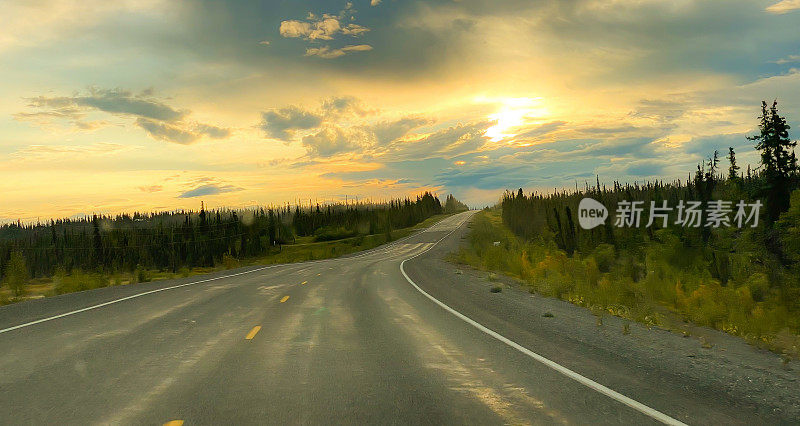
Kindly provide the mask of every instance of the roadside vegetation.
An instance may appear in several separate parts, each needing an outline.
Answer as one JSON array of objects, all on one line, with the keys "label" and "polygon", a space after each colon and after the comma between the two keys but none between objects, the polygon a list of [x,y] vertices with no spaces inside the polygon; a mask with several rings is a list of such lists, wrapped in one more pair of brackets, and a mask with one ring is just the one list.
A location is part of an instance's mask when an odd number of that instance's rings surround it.
[{"label": "roadside vegetation", "polygon": [[443,207],[436,196],[427,192],[413,200],[394,200],[384,204],[349,203],[299,208],[231,210],[123,215],[112,217],[95,216],[80,220],[61,220],[35,225],[12,224],[0,226],[0,304],[102,287],[182,277],[250,265],[284,263],[330,258],[369,249],[406,236],[437,221],[446,215],[467,208],[450,195]]},{"label": "roadside vegetation", "polygon": [[[785,120],[778,115],[776,106],[763,104],[759,135],[750,138],[762,153],[761,164],[754,170],[740,171],[732,148],[728,154],[728,170],[724,172],[716,152],[698,168],[688,181],[667,183],[659,181],[632,185],[615,182],[611,189],[597,183],[582,190],[544,195],[506,192],[499,205],[478,214],[473,220],[469,246],[458,252],[457,260],[484,270],[501,272],[519,279],[533,292],[566,300],[591,309],[599,316],[611,314],[648,324],[686,332],[688,323],[715,328],[744,338],[753,344],[782,353],[787,359],[800,357],[800,174]],[[660,220],[646,227],[650,201],[675,207],[681,199],[703,201],[703,207],[710,200],[744,201],[750,203],[760,200],[765,204],[757,227],[686,227],[675,224],[676,212],[671,212],[666,228]],[[583,197],[591,197],[608,207],[610,216],[604,226],[585,231],[576,225],[578,204]],[[638,227],[616,227],[613,211],[619,201],[644,201],[643,223]]]}]

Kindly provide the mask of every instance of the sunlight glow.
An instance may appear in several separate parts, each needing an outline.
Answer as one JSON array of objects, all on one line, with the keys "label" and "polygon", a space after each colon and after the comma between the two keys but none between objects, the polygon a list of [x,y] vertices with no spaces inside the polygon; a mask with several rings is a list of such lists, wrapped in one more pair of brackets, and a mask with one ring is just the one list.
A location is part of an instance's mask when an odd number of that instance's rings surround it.
[{"label": "sunlight glow", "polygon": [[516,130],[523,126],[543,117],[548,115],[547,109],[542,105],[542,97],[532,98],[521,97],[519,98],[504,98],[494,101],[500,104],[500,109],[487,117],[497,123],[486,130],[485,136],[489,137],[492,142],[496,142],[511,137],[516,136]]}]

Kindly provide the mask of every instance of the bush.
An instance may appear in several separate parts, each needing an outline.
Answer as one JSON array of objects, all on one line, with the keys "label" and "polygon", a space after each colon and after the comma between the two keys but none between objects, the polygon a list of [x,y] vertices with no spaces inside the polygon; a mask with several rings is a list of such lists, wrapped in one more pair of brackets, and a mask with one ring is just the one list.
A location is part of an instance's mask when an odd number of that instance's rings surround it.
[{"label": "bush", "polygon": [[616,257],[614,246],[605,243],[597,246],[592,255],[596,262],[598,267],[599,271],[605,273],[610,271],[615,261]]},{"label": "bush", "polygon": [[227,269],[232,269],[236,268],[240,266],[240,262],[235,258],[226,253],[225,255],[224,253],[222,260],[223,266]]},{"label": "bush", "polygon": [[[658,325],[674,329],[685,320],[743,337],[751,342],[791,357],[798,357],[800,323],[792,285],[794,276],[769,262],[758,262],[758,252],[728,253],[730,277],[724,285],[720,277],[714,277],[708,267],[713,258],[706,258],[702,247],[688,247],[678,238],[665,230],[657,231],[654,239],[641,243],[639,248],[620,249],[609,244],[600,244],[587,256],[582,259],[578,255],[571,257],[546,238],[526,240],[508,233],[508,228],[497,219],[497,214],[490,210],[476,216],[469,239],[471,244],[461,249],[455,259],[487,271],[490,282],[496,280],[495,272],[518,276],[527,282],[530,291],[563,299],[603,314],[610,314],[650,325]],[[496,248],[491,242],[499,240],[505,242]],[[490,291],[499,292],[502,287],[495,285]]]},{"label": "bush", "polygon": [[73,269],[71,273],[67,274],[62,270],[57,271],[54,277],[54,291],[58,294],[62,294],[93,289],[108,286],[109,282],[102,275],[95,273],[88,273],[78,269]]},{"label": "bush", "polygon": [[355,237],[358,233],[354,230],[349,230],[343,227],[321,227],[315,231],[314,236],[314,241],[320,242],[325,241],[332,241],[347,238]]},{"label": "bush", "polygon": [[135,280],[140,283],[143,282],[147,282],[151,281],[152,278],[150,274],[146,269],[140,266],[138,267],[137,267],[134,273]]},{"label": "bush", "polygon": [[5,274],[5,280],[15,297],[18,297],[24,294],[25,290],[25,284],[28,279],[28,271],[26,266],[24,257],[20,251],[13,251],[11,255],[9,262],[6,267]]}]

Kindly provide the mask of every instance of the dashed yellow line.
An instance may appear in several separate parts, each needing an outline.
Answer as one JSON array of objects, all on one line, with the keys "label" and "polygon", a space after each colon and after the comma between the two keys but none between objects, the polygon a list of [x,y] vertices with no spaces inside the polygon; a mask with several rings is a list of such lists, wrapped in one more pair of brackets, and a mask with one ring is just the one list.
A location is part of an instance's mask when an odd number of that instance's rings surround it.
[{"label": "dashed yellow line", "polygon": [[300,284],[303,285],[307,284],[307,281],[304,281]]},{"label": "dashed yellow line", "polygon": [[[246,335],[245,339],[248,340],[252,340],[255,336],[260,330],[261,328],[261,326],[256,326]],[[181,423],[182,425],[182,420]]]},{"label": "dashed yellow line", "polygon": [[282,303],[286,302],[289,298],[288,294],[287,296],[284,296],[280,301],[280,303]]},{"label": "dashed yellow line", "polygon": [[182,426],[184,422],[183,420],[174,420],[164,423],[164,426]]}]

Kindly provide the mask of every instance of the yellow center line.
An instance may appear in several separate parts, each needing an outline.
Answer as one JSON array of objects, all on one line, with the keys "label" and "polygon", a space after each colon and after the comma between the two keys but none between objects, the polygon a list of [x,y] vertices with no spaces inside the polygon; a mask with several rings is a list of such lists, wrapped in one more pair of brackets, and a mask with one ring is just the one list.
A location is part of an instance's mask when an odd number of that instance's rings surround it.
[{"label": "yellow center line", "polygon": [[245,336],[246,340],[252,340],[259,331],[260,331],[261,327],[262,326],[256,326]]},{"label": "yellow center line", "polygon": [[303,285],[307,284],[307,281],[304,281],[300,284]]},{"label": "yellow center line", "polygon": [[282,303],[286,302],[289,298],[288,294],[287,296],[284,296],[280,301],[280,303]]},{"label": "yellow center line", "polygon": [[174,420],[164,423],[164,426],[182,426],[184,422],[183,420]]}]

